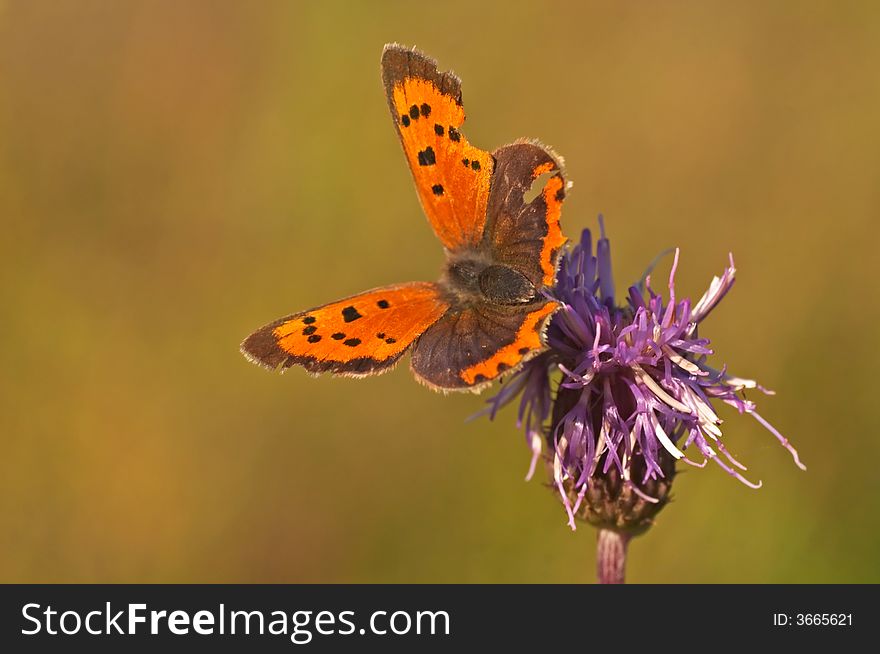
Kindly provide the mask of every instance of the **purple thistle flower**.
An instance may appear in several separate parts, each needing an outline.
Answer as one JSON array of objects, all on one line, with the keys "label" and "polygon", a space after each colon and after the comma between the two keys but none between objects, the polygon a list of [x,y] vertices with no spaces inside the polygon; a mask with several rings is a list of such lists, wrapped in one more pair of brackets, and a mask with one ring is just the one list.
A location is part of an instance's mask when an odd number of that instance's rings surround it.
[{"label": "purple thistle flower", "polygon": [[[600,215],[600,235],[594,256],[590,230],[584,230],[580,242],[563,254],[553,295],[562,305],[549,324],[546,336],[548,350],[525,364],[489,402],[488,412],[493,419],[498,409],[520,396],[517,427],[524,428],[532,456],[527,479],[531,477],[544,451],[552,482],[560,494],[573,530],[576,516],[602,527],[632,534],[645,530],[666,501],[677,460],[701,468],[710,460],[750,488],[760,488],[742,475],[746,468],[727,451],[713,403],[725,403],[756,419],[781,442],[801,469],[805,469],[791,443],[755,411],[755,403],[744,396],[748,389],[773,394],[754,382],[708,366],[709,340],[698,336],[698,327],[732,287],[735,273],[734,258],[696,304],[676,297],[674,282],[679,253],[676,249],[668,284],[668,301],[651,288],[650,267],[641,281],[630,287],[624,304],[616,305],[609,244]],[[562,374],[554,393],[550,383],[558,370]],[[684,453],[695,450],[701,459],[698,463]]]}]

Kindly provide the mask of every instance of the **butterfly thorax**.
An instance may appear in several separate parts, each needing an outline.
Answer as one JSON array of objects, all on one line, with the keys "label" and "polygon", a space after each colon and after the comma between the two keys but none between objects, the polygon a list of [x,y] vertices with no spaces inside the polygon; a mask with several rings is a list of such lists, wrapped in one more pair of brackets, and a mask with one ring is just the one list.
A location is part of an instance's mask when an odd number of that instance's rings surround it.
[{"label": "butterfly thorax", "polygon": [[515,305],[528,303],[534,300],[537,295],[535,287],[523,273],[509,266],[496,264],[474,251],[450,256],[441,283],[451,296],[460,303],[466,303],[482,300],[496,304]]}]

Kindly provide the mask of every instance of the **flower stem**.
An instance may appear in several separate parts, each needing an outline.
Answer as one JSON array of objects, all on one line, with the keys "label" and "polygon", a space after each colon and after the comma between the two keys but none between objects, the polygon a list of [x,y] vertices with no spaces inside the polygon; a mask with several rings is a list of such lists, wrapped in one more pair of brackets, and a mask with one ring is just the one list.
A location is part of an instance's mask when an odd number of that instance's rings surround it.
[{"label": "flower stem", "polygon": [[607,529],[599,529],[597,541],[597,581],[601,584],[625,584],[625,570],[627,547],[631,536]]}]

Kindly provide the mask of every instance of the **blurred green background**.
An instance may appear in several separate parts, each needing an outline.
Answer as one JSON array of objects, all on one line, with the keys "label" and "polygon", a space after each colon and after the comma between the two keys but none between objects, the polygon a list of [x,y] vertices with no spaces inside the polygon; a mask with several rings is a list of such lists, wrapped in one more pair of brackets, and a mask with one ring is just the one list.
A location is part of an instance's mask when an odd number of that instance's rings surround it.
[{"label": "blurred green background", "polygon": [[465,422],[485,398],[437,395],[414,383],[405,367],[368,381],[271,374],[247,363],[236,350],[246,333],[274,318],[376,285],[437,277],[443,254],[423,216],[387,112],[377,62],[387,41],[416,44],[462,76],[470,141],[488,150],[522,136],[539,137],[563,154],[573,185],[562,219],[570,237],[606,213],[619,285],[634,279],[663,247],[682,246],[677,291],[697,298],[733,250],[740,273],[736,287],[702,330],[734,373],[758,378],[779,395],[758,400],[761,412],[793,440],[810,470],[800,473],[787,454],[756,422],[725,411],[728,445],[765,487],[752,492],[713,466],[678,477],[674,502],[631,548],[629,580],[649,582],[880,582],[877,384],[877,246],[880,199],[880,10],[874,3],[473,3],[0,1],[0,521],[0,582],[592,582],[594,531],[568,531],[563,509],[539,479],[523,483],[530,453],[509,409],[495,422]]}]

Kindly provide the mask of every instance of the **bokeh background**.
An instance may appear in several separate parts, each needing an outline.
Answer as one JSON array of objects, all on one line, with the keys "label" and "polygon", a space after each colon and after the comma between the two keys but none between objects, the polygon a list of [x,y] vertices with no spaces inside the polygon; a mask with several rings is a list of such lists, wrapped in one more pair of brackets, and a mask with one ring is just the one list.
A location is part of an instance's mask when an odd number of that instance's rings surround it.
[{"label": "bokeh background", "polygon": [[486,398],[436,395],[413,382],[405,366],[375,380],[313,379],[297,369],[279,377],[246,363],[236,348],[247,332],[281,315],[384,283],[436,278],[443,256],[421,211],[386,109],[377,62],[388,40],[417,45],[463,76],[470,140],[488,150],[522,136],[540,137],[564,155],[573,185],[562,219],[570,237],[606,213],[619,283],[636,279],[659,250],[681,246],[678,291],[697,297],[734,251],[739,271],[737,286],[703,329],[732,370],[779,391],[758,406],[796,445],[809,469],[805,474],[756,422],[725,412],[728,445],[765,487],[753,492],[714,467],[679,475],[674,500],[650,532],[632,544],[628,579],[647,582],[880,582],[877,255],[880,207],[880,8],[869,2],[620,3],[207,2],[0,1],[0,582],[585,582],[593,580],[593,530],[568,531],[562,508],[540,480],[522,481],[530,454],[509,410],[496,422],[464,422]]}]

